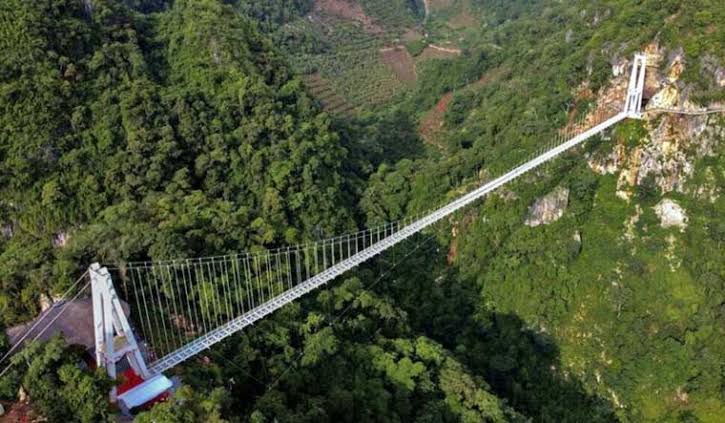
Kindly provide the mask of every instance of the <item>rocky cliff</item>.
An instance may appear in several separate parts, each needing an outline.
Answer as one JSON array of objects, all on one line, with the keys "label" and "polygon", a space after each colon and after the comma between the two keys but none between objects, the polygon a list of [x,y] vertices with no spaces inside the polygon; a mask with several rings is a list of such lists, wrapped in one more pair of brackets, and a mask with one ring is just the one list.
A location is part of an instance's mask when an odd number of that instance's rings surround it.
[{"label": "rocky cliff", "polygon": [[[699,186],[696,192],[689,192],[686,182],[695,172],[694,162],[703,157],[713,155],[713,145],[725,136],[725,128],[718,123],[722,118],[721,114],[706,111],[722,109],[722,104],[697,105],[689,99],[690,88],[680,80],[686,65],[686,59],[680,50],[666,54],[654,43],[646,48],[648,63],[645,94],[646,107],[642,126],[644,133],[640,137],[614,136],[614,147],[607,154],[597,154],[589,158],[589,166],[599,174],[618,174],[618,197],[630,201],[637,186],[652,180],[662,194],[675,192],[705,195],[713,203],[721,191],[721,186]],[[613,67],[614,82],[597,97],[599,107],[610,106],[626,88],[627,73],[621,71],[630,65],[625,61],[617,61]],[[717,83],[722,83],[722,68],[712,65]]]}]

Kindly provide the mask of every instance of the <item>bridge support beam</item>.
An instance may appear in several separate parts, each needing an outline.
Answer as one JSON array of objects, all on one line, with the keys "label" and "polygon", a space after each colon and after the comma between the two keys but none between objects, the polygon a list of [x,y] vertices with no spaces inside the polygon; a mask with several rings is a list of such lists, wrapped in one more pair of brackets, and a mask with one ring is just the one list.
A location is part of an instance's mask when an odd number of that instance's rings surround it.
[{"label": "bridge support beam", "polygon": [[[116,364],[125,357],[136,373],[145,379],[149,378],[150,374],[135,337],[132,329],[124,312],[113,285],[111,276],[106,267],[101,267],[97,262],[89,267],[92,292],[96,363],[99,368],[105,368],[109,377],[115,381],[117,374]],[[116,388],[112,387],[110,398],[112,402],[116,402]]]}]

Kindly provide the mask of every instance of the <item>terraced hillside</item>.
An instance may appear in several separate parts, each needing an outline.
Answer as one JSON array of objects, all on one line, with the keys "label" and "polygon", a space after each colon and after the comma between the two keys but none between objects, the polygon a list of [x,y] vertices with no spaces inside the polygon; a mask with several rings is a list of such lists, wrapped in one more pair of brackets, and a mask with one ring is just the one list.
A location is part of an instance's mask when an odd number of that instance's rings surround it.
[{"label": "terraced hillside", "polygon": [[[465,16],[470,9],[469,3],[462,4],[455,2],[440,4],[415,0],[309,0],[295,3],[294,12],[271,13],[265,7],[247,0],[247,14],[258,20],[264,15],[263,26],[276,40],[297,73],[302,75],[310,91],[328,112],[339,115],[350,115],[365,110],[374,110],[388,105],[402,94],[416,87],[421,63],[431,60],[451,60],[464,54],[458,41],[459,33],[443,23],[447,17]],[[270,15],[277,16],[277,20],[268,20]],[[429,11],[435,5],[435,13]]]},{"label": "terraced hillside", "polygon": [[327,111],[337,114],[348,114],[356,111],[375,108],[387,104],[400,93],[413,86],[415,79],[415,65],[412,58],[402,46],[402,41],[421,38],[419,26],[422,12],[418,13],[405,1],[362,0],[357,2],[341,0],[318,0],[307,15],[287,23],[283,30],[290,34],[302,34],[317,41],[318,49],[288,48],[294,69],[304,75],[311,91],[320,101]]}]

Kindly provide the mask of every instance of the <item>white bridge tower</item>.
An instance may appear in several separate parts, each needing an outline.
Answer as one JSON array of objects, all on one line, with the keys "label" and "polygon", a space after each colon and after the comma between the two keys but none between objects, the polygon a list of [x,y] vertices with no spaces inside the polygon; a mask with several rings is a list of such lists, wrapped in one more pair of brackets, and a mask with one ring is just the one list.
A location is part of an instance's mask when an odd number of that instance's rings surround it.
[{"label": "white bridge tower", "polygon": [[91,281],[96,364],[100,368],[105,368],[108,375],[113,381],[117,379],[117,364],[125,357],[130,367],[146,381],[117,397],[116,386],[111,389],[110,396],[111,401],[116,402],[119,398],[128,409],[142,404],[171,388],[171,382],[162,375],[152,375],[149,371],[131,327],[116,292],[108,269],[95,263],[88,268]]},{"label": "white bridge tower", "polygon": [[642,53],[635,54],[625,103],[624,112],[629,118],[638,119],[642,119],[642,114],[641,112],[645,81],[645,77],[647,62],[646,55]]}]

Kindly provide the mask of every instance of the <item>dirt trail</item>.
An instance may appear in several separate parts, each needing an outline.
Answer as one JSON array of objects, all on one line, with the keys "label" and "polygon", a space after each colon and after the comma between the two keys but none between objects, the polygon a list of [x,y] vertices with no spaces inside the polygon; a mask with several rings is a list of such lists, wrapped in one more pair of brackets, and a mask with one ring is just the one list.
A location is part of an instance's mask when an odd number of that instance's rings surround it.
[{"label": "dirt trail", "polygon": [[416,81],[417,77],[415,62],[413,58],[405,47],[401,46],[395,46],[397,47],[384,48],[380,50],[383,63],[393,70],[399,80],[404,83],[412,83]]},{"label": "dirt trail", "polygon": [[429,44],[417,57],[417,61],[423,61],[431,59],[451,59],[455,58],[459,56],[459,54],[432,48]]},{"label": "dirt trail", "polygon": [[458,48],[449,48],[438,46],[434,44],[428,44],[430,48],[444,52],[460,55],[462,52],[462,50]]}]

